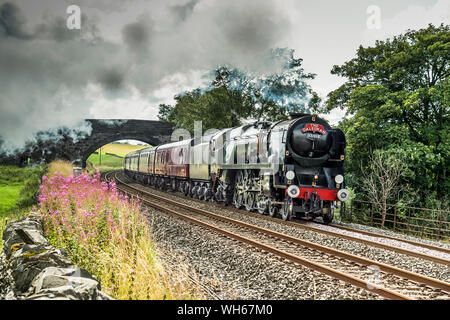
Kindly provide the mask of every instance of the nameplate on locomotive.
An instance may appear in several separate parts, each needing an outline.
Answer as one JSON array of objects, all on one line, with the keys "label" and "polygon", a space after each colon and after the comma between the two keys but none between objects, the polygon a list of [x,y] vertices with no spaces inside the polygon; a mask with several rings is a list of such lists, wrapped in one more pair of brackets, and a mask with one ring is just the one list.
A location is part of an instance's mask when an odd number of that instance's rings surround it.
[{"label": "nameplate on locomotive", "polygon": [[305,127],[301,130],[304,134],[304,132],[312,131],[314,133],[318,132],[324,135],[327,133],[323,126],[319,124],[317,124],[309,123],[305,125]]}]

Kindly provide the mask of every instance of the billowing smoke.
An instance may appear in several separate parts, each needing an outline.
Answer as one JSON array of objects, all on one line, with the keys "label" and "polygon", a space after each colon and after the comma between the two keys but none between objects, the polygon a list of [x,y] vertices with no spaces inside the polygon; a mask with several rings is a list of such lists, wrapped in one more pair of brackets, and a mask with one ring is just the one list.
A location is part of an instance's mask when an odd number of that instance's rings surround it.
[{"label": "billowing smoke", "polygon": [[[172,102],[175,94],[209,83],[211,79],[202,79],[200,75],[221,65],[229,65],[254,75],[273,73],[281,67],[266,58],[271,48],[279,47],[289,32],[290,22],[288,12],[274,0],[191,0],[151,1],[129,0],[120,5],[109,1],[78,1],[83,13],[81,30],[67,30],[64,12],[59,16],[41,9],[42,17],[37,23],[27,18],[38,1],[16,3],[10,2],[0,3],[0,126],[1,148],[10,150],[21,147],[28,140],[32,140],[37,132],[62,127],[70,128],[79,126],[83,119],[96,117],[101,118],[141,118],[156,119],[158,103]],[[140,8],[131,19],[125,15],[123,21],[105,22],[101,19],[94,21],[94,17],[103,13],[104,17],[128,8]],[[119,33],[104,37],[110,26],[109,22],[115,26],[123,22]],[[54,0],[54,6],[61,5],[60,1]],[[53,0],[46,0],[47,6]]]},{"label": "billowing smoke", "polygon": [[290,111],[308,111],[308,104],[312,96],[313,92],[307,81],[314,78],[315,74],[309,73],[305,73],[301,64],[303,60],[294,58],[294,50],[286,48],[276,48],[267,53],[266,60],[269,67],[254,71],[247,71],[238,69],[231,66],[222,66],[211,72],[207,76],[207,78],[215,78],[213,82],[204,90],[209,90],[216,86],[225,85],[228,89],[238,91],[243,93],[250,97],[257,104],[266,101],[274,103],[278,108],[285,108]]},{"label": "billowing smoke", "polygon": [[[54,131],[58,128],[72,128],[88,133],[90,128],[85,126],[83,121],[88,115],[93,98],[89,96],[89,83],[101,83],[104,87],[116,89],[121,83],[120,77],[110,72],[108,62],[97,58],[110,55],[118,49],[117,45],[108,43],[97,37],[95,26],[85,17],[86,26],[85,30],[72,32],[65,27],[65,20],[57,17],[48,17],[41,23],[32,28],[27,24],[22,11],[17,5],[7,2],[0,6],[0,107],[1,111],[0,124],[0,135],[3,140],[2,151],[13,151],[24,146],[26,141],[35,139],[35,134],[40,131]],[[57,139],[58,135],[52,135],[48,137]]]}]

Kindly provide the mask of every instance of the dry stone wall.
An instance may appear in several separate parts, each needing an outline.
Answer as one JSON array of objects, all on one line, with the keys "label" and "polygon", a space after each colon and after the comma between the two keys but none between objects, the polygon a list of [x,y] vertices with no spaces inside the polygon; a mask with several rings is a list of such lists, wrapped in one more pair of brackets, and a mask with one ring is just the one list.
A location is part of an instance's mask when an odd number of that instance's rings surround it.
[{"label": "dry stone wall", "polygon": [[113,298],[102,292],[100,284],[89,272],[74,265],[64,250],[55,248],[49,244],[44,235],[40,218],[33,215],[8,224],[3,234],[3,251],[0,257],[0,300],[44,300],[53,299],[76,300],[109,300]]}]

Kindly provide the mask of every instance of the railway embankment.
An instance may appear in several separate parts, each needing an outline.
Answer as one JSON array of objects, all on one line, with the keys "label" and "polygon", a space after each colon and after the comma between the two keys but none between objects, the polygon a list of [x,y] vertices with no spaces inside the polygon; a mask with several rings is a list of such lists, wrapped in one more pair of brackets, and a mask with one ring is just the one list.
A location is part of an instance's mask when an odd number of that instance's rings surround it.
[{"label": "railway embankment", "polygon": [[17,300],[22,299],[31,300],[54,299],[83,300],[108,300],[113,298],[101,291],[101,285],[89,272],[74,265],[64,250],[53,247],[45,238],[40,218],[35,215],[32,215],[17,221],[11,222],[3,232],[3,250],[0,257],[0,300]]}]

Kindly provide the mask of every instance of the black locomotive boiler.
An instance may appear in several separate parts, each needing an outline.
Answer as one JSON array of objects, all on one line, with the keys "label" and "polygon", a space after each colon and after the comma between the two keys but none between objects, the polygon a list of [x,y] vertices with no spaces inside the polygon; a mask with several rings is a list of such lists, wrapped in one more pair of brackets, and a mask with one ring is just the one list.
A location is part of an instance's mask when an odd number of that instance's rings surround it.
[{"label": "black locomotive boiler", "polygon": [[276,122],[258,122],[237,127],[224,129],[209,135],[148,148],[130,153],[125,157],[124,166],[126,174],[144,184],[148,184],[163,190],[180,191],[189,196],[209,201],[219,202],[272,216],[279,216],[284,220],[289,220],[294,217],[310,219],[321,217],[326,224],[332,221],[336,204],[347,200],[349,194],[345,187],[343,167],[344,163],[346,142],[344,133],[339,129],[332,129],[328,123],[316,115],[304,114],[292,114],[290,119]]}]

